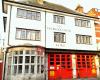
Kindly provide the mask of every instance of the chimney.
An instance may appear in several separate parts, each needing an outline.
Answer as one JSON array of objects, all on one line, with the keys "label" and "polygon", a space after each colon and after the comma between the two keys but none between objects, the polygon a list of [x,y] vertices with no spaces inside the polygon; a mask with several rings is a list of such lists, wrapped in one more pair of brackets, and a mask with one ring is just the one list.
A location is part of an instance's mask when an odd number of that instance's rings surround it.
[{"label": "chimney", "polygon": [[75,10],[78,12],[83,13],[84,13],[83,7],[80,5],[78,5]]},{"label": "chimney", "polygon": [[42,4],[43,4],[43,0],[36,0],[37,3]]}]

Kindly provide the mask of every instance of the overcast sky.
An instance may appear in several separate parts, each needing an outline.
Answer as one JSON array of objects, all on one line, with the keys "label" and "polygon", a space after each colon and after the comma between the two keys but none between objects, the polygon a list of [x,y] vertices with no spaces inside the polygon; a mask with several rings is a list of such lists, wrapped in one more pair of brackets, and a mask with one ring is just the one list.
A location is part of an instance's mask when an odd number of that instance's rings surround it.
[{"label": "overcast sky", "polygon": [[71,9],[75,9],[78,4],[79,4],[84,7],[84,12],[88,12],[91,8],[95,8],[100,9],[100,0],[44,0],[46,1],[59,4],[63,5]]}]

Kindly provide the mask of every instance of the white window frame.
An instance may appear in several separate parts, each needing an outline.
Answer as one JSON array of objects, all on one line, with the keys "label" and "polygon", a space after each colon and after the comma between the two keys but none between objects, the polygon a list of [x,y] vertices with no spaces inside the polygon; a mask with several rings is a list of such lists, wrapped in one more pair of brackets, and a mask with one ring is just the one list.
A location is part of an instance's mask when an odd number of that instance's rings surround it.
[{"label": "white window frame", "polygon": [[[40,51],[30,50],[29,51],[29,54],[26,54],[26,52],[29,50],[19,50],[19,51],[12,51],[10,54],[12,55],[7,55],[7,66],[6,64],[7,68],[7,72],[11,73],[11,75],[7,74],[9,76],[13,75],[26,74],[33,74],[31,75],[37,74],[41,74],[45,72],[43,71],[42,73],[43,68],[41,67],[44,66],[44,53],[43,51],[41,55],[40,53],[39,55]],[[23,60],[22,63],[19,63],[19,56],[23,56]],[[29,63],[25,63],[26,58],[24,57],[26,57],[29,56],[30,57],[29,61],[30,59]],[[21,64],[22,67],[21,72],[17,72],[19,71],[19,68],[18,68]],[[15,63],[14,58],[15,57],[17,57],[17,63]],[[25,66],[29,66],[27,71],[26,73]],[[36,69],[38,71],[37,67],[39,64],[39,72],[36,72]],[[32,59],[30,58],[34,57],[34,62],[31,62]],[[34,67],[33,71],[34,70],[33,72],[30,71],[32,71],[31,68],[33,65]],[[23,52],[23,54],[20,54],[20,51],[24,51]],[[37,60],[38,56],[39,58],[39,63]],[[9,69],[8,71],[8,67],[9,65]],[[17,52],[18,54],[15,53]]]},{"label": "white window frame", "polygon": [[65,24],[65,16],[55,15],[53,15],[53,21],[54,23]]},{"label": "white window frame", "polygon": [[76,43],[79,44],[92,44],[92,36],[88,35],[84,35],[76,34]]},{"label": "white window frame", "polygon": [[16,34],[15,38],[21,40],[27,40],[40,41],[41,39],[41,31],[40,30],[36,30],[26,29],[20,28],[16,28]]},{"label": "white window frame", "polygon": [[20,18],[28,19],[32,20],[36,20],[40,21],[41,19],[41,13],[40,12],[28,10],[17,8],[17,17]]},{"label": "white window frame", "polygon": [[56,32],[54,32],[54,42],[63,43],[67,42],[66,41],[66,33]]},{"label": "white window frame", "polygon": [[75,26],[83,27],[90,28],[90,20],[78,18],[75,18]]}]

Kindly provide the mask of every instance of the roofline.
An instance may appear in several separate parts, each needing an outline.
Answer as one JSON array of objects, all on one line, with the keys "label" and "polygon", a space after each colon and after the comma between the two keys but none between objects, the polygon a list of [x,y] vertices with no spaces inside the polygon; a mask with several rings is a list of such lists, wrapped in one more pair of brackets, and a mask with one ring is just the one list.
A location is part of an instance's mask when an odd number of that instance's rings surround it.
[{"label": "roofline", "polygon": [[[54,10],[54,9],[48,9],[48,8],[44,8],[39,6],[35,6],[35,5],[29,5],[30,4],[20,3],[20,2],[15,2],[15,1],[6,1],[6,0],[4,0],[5,3],[15,3],[15,4],[27,5],[27,6],[31,6],[32,7],[42,8],[42,9],[52,10],[52,11],[62,12],[58,10]],[[83,15],[79,13],[79,14],[68,13],[63,11],[63,10],[62,13],[67,13],[67,14],[78,15],[78,16],[82,16],[83,17],[93,18],[93,19],[100,19],[96,17],[91,17],[91,16]],[[75,11],[73,10],[73,11]],[[58,5],[58,4],[57,4]],[[80,15],[79,14],[80,14]]]}]

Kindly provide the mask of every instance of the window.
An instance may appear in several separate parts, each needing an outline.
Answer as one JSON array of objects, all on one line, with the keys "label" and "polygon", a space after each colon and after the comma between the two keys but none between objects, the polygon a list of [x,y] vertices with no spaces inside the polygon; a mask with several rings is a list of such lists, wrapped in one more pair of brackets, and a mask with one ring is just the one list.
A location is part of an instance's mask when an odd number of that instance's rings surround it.
[{"label": "window", "polygon": [[6,32],[6,29],[7,17],[3,17],[4,28],[4,32]]},{"label": "window", "polygon": [[39,12],[26,10],[24,9],[19,9],[18,7],[17,12],[17,17],[19,18],[23,18],[33,20],[41,20],[41,13]]},{"label": "window", "polygon": [[34,40],[39,41],[40,39],[40,30],[31,30],[19,28],[17,28],[16,31],[16,39],[27,40]]},{"label": "window", "polygon": [[64,24],[65,22],[65,17],[64,16],[54,15],[54,23]]},{"label": "window", "polygon": [[81,44],[91,44],[91,36],[87,35],[81,35],[77,34],[76,37],[76,43]]},{"label": "window", "polygon": [[75,18],[75,26],[86,27],[90,27],[90,21],[88,20],[83,19]]},{"label": "window", "polygon": [[66,37],[65,33],[55,32],[54,33],[54,42],[65,43],[66,41]]},{"label": "window", "polygon": [[[12,51],[10,55],[8,55],[8,62],[6,63],[8,63],[7,67],[9,68],[9,71],[12,71],[13,75],[21,74],[25,73],[26,74],[32,73],[30,74],[39,73],[43,73],[44,71],[44,59],[43,55],[39,55],[37,54],[37,56],[34,52],[36,51],[32,50],[21,50],[17,51],[13,51],[13,55],[11,55],[12,53]],[[35,69],[37,69],[36,73],[35,70]],[[11,66],[11,68],[8,67]],[[39,52],[35,52],[37,53]]]}]

